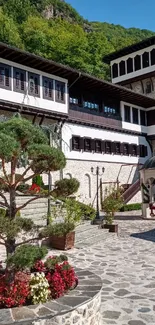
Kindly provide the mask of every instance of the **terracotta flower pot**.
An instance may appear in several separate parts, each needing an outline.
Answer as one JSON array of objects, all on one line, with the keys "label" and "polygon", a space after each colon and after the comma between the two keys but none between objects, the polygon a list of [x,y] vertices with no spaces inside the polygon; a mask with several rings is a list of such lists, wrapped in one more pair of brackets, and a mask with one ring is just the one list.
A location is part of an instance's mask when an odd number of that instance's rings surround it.
[{"label": "terracotta flower pot", "polygon": [[70,233],[60,236],[54,235],[50,236],[50,245],[53,249],[54,248],[61,250],[66,250],[70,249],[74,247],[75,237],[75,232],[70,232]]}]

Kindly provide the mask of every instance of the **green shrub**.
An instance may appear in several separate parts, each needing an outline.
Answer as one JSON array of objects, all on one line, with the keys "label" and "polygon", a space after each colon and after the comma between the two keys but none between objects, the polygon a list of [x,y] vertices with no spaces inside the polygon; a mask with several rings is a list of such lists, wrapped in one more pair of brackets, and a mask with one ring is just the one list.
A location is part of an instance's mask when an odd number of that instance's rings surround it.
[{"label": "green shrub", "polygon": [[67,197],[73,194],[74,193],[76,193],[80,185],[79,181],[77,179],[73,178],[69,179],[65,178],[61,180],[55,182],[55,188],[53,192],[53,195],[56,197],[61,197],[59,196]]},{"label": "green shrub", "polygon": [[47,258],[47,259],[44,264],[45,264],[46,268],[50,270],[54,270],[56,264],[63,263],[61,262],[68,261],[68,259],[66,255],[59,255],[61,256],[56,256],[52,258],[51,257]]},{"label": "green shrub", "polygon": [[32,268],[36,261],[41,259],[45,257],[48,251],[46,247],[42,246],[44,247],[35,246],[30,244],[24,244],[26,245],[22,245],[17,248],[16,249],[14,254],[7,257],[7,266],[8,266],[17,270],[21,270],[28,269]]},{"label": "green shrub", "polygon": [[67,222],[67,224],[64,220],[64,222],[52,224],[48,225],[46,228],[45,227],[41,233],[41,237],[49,237],[53,235],[55,235],[59,237],[60,237],[69,233],[73,231],[74,231],[75,227],[75,223],[73,222]]},{"label": "green shrub", "polygon": [[105,189],[105,192],[104,199],[102,203],[103,210],[105,213],[104,220],[106,224],[112,224],[114,219],[115,213],[121,209],[123,202],[121,190],[120,188],[113,186],[109,186],[109,187]]},{"label": "green shrub", "polygon": [[141,203],[135,203],[131,204],[126,204],[121,207],[120,212],[131,211],[137,210],[141,210]]},{"label": "green shrub", "polygon": [[[6,215],[6,209],[2,208],[0,208],[0,214],[1,218],[4,218]],[[20,217],[21,215],[20,211],[19,210],[16,214],[16,217]]]},{"label": "green shrub", "polygon": [[30,187],[30,185],[29,184],[21,183],[17,188],[18,191],[23,192],[23,193],[28,191]]},{"label": "green shrub", "polygon": [[83,220],[93,220],[95,218],[96,214],[96,210],[90,205],[85,204],[81,202],[77,201],[80,209],[81,211],[81,216]]},{"label": "green shrub", "polygon": [[44,183],[41,175],[37,175],[32,179],[32,183],[37,185],[41,187],[42,189],[44,187]]},{"label": "green shrub", "polygon": [[6,215],[6,209],[2,208],[0,208],[0,214],[3,219]]}]

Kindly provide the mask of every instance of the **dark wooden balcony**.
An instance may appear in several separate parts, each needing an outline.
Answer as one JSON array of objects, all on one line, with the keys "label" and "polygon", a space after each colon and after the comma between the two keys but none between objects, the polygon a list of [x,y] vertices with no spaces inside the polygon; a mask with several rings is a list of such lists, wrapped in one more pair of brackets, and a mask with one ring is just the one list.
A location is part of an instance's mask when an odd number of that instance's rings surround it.
[{"label": "dark wooden balcony", "polygon": [[104,114],[106,113],[96,111],[70,104],[69,115],[69,120],[74,122],[75,123],[81,123],[87,125],[101,126],[106,128],[109,129],[121,130],[122,129],[122,125],[121,116],[117,115]]}]

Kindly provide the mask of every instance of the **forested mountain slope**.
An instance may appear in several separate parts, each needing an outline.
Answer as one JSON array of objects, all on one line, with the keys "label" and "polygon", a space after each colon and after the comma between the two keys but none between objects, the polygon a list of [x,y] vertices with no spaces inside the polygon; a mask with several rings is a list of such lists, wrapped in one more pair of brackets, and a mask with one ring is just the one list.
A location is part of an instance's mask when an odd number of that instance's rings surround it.
[{"label": "forested mountain slope", "polygon": [[141,40],[149,37],[155,34],[151,31],[134,28],[127,29],[119,25],[97,22],[89,22],[79,15],[77,11],[63,0],[0,0],[0,41],[16,46],[34,53],[81,70],[89,73],[101,78],[109,79],[109,68],[101,61],[104,55]]}]

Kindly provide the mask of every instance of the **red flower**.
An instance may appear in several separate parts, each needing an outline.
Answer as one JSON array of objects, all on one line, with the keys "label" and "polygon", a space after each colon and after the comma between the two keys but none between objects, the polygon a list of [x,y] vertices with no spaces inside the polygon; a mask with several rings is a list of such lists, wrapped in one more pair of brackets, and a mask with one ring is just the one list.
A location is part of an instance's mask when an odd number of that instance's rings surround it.
[{"label": "red flower", "polygon": [[36,184],[32,184],[32,185],[29,189],[29,191],[32,191],[36,193],[39,193],[41,189],[40,186],[39,186]]},{"label": "red flower", "polygon": [[69,261],[65,261],[61,264],[56,266],[56,268],[60,273],[64,283],[65,288],[65,292],[66,291],[70,289],[74,286],[77,281],[75,277],[75,273],[73,268],[72,268],[68,262]]},{"label": "red flower", "polygon": [[48,280],[50,288],[51,296],[54,299],[61,297],[64,293],[65,289],[65,287],[62,279],[60,274],[58,272],[54,272],[54,274],[51,274],[50,272],[46,275],[46,279]]},{"label": "red flower", "polygon": [[25,279],[22,281],[16,278],[10,283],[6,274],[0,277],[0,306],[1,308],[5,307],[9,308],[23,305],[23,303],[24,305],[29,294],[29,282]]},{"label": "red flower", "polygon": [[47,270],[44,263],[40,260],[36,262],[33,268],[35,271],[36,272],[46,272]]}]

